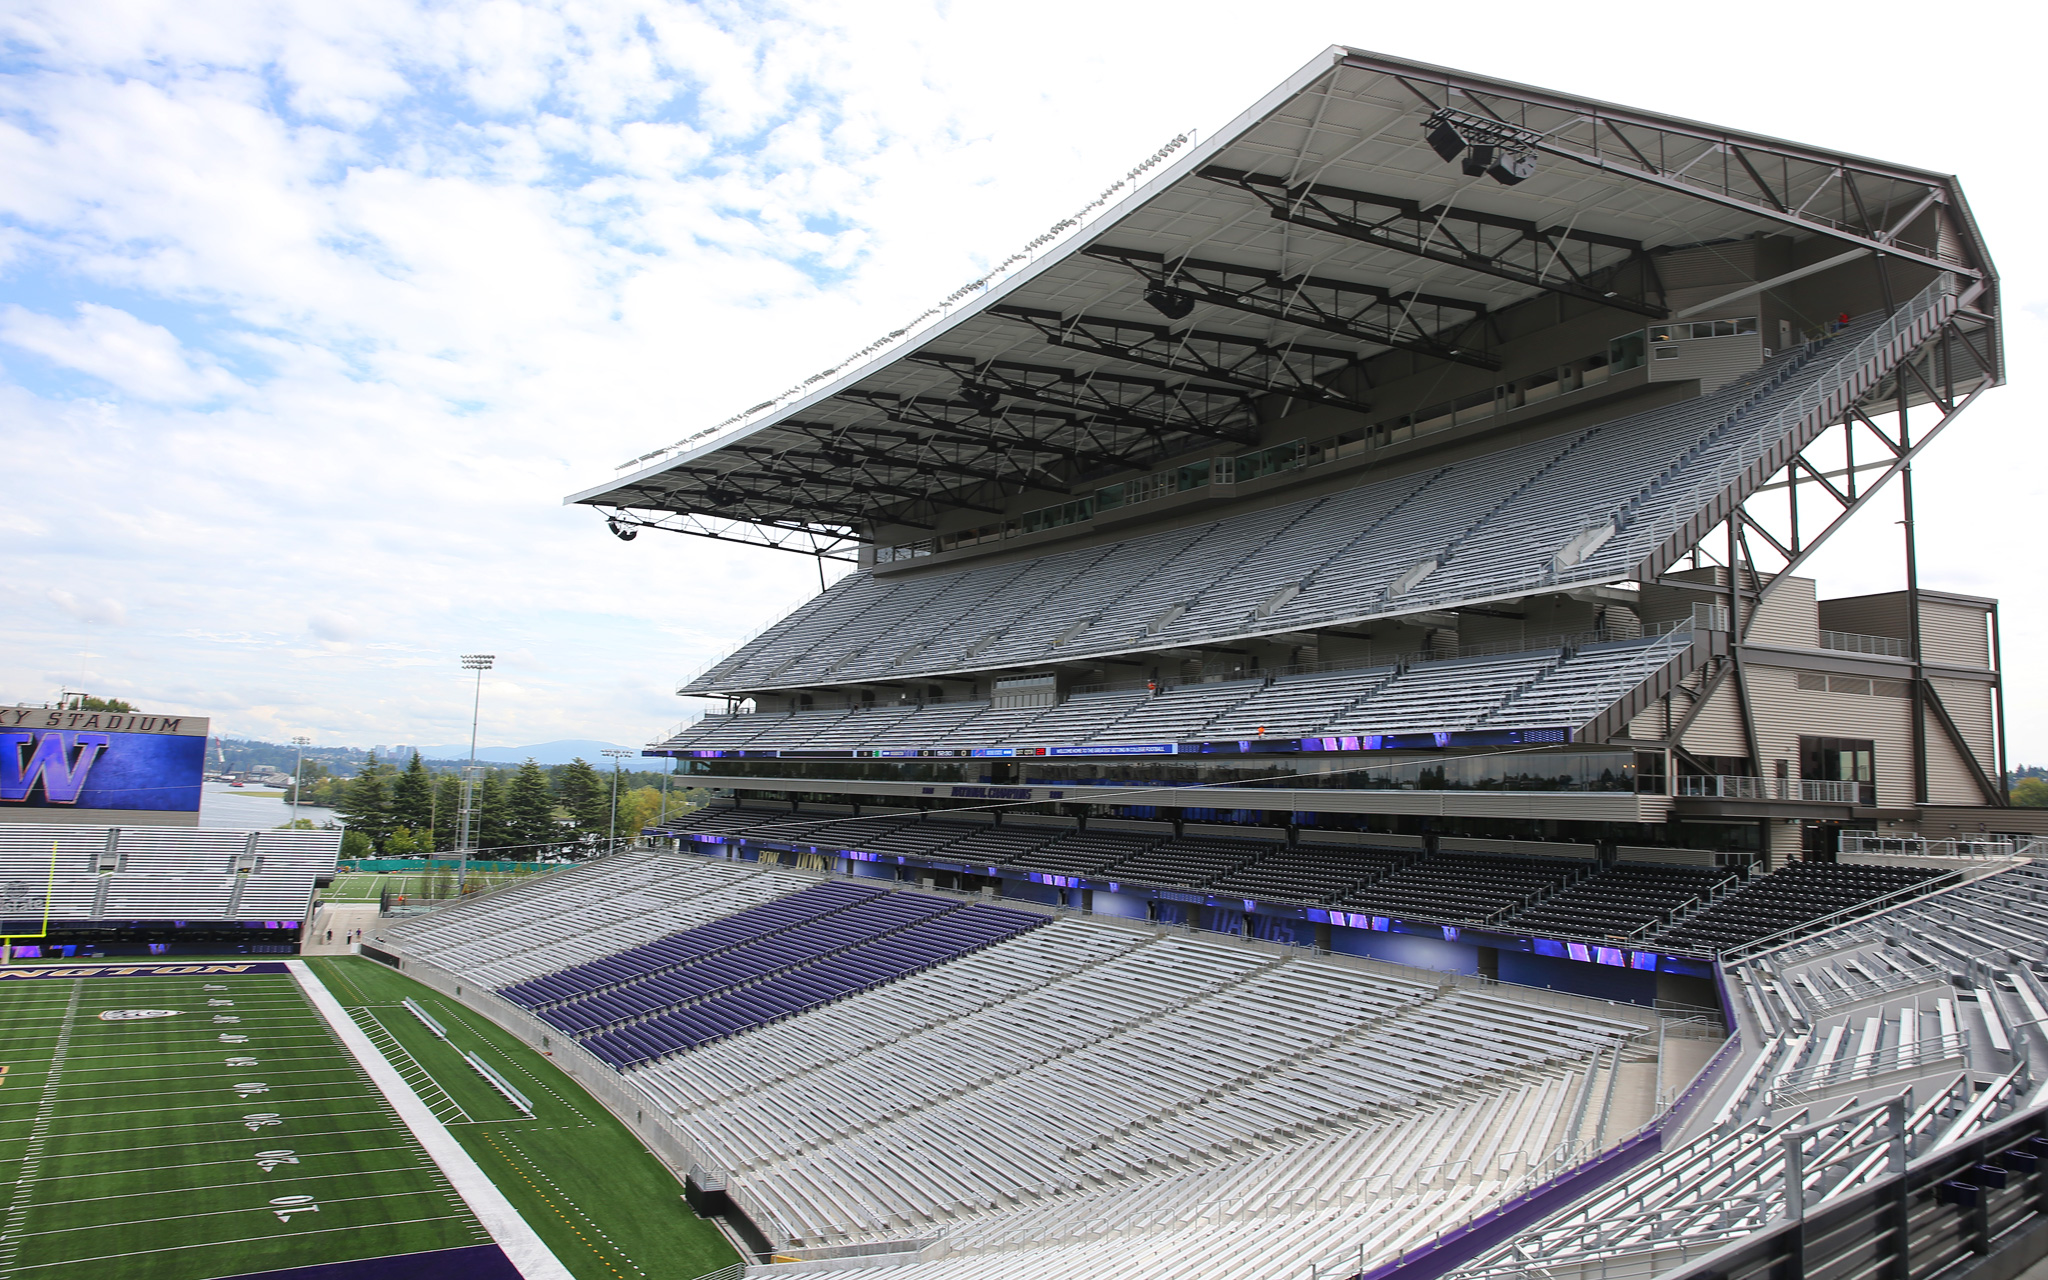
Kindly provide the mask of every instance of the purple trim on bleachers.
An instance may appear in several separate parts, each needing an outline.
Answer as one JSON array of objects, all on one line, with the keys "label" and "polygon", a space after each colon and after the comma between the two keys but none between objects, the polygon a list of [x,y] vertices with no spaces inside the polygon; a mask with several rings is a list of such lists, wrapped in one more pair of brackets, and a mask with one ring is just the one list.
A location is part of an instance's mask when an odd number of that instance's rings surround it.
[{"label": "purple trim on bleachers", "polygon": [[618,1026],[583,1041],[584,1047],[617,1070],[722,1039],[927,969],[1050,922],[1048,917],[977,903],[963,905],[915,894],[890,895],[910,907],[931,903],[940,909],[906,917],[907,923],[877,936],[766,975],[760,979],[649,1019]]},{"label": "purple trim on bleachers", "polygon": [[828,881],[650,942],[503,988],[499,995],[530,1010],[570,1000],[673,968],[791,928],[886,893],[882,887]]},{"label": "purple trim on bleachers", "polygon": [[1594,1189],[1661,1152],[1663,1135],[1661,1128],[1646,1128],[1606,1151],[1502,1205],[1386,1263],[1358,1275],[1357,1280],[1434,1280],[1509,1240]]},{"label": "purple trim on bleachers", "polygon": [[1358,1274],[1353,1280],[1435,1280],[1479,1257],[1631,1169],[1662,1153],[1665,1137],[1678,1131],[1711,1091],[1730,1064],[1740,1056],[1741,1033],[1725,969],[1716,962],[1716,978],[1730,1030],[1729,1037],[1674,1104],[1653,1123],[1599,1155],[1560,1174],[1519,1197],[1377,1267]]}]

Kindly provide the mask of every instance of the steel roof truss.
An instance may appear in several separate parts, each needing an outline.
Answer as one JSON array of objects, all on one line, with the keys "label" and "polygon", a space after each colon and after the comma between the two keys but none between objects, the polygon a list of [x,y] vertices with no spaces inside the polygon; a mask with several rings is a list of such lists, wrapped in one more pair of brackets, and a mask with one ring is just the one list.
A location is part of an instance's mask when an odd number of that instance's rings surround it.
[{"label": "steel roof truss", "polygon": [[[1474,102],[1548,106],[1573,116],[1532,136],[1531,149],[1644,184],[1684,194],[1939,269],[1980,276],[1972,267],[1896,246],[1896,235],[1931,203],[1947,203],[1947,194],[1937,178],[1786,145],[1576,104],[1544,103],[1495,90],[1463,89]],[[1893,188],[1886,205],[1907,204],[1914,212],[1887,231],[1877,229],[1858,189],[1858,175]],[[1842,189],[1837,217],[1814,209],[1822,193],[1836,184]],[[1602,147],[1603,141],[1620,141],[1620,151]]]},{"label": "steel roof truss", "polygon": [[[965,391],[998,398],[1005,395],[1071,410],[1084,419],[1102,420],[1144,432],[1160,450],[1174,447],[1174,434],[1188,434],[1244,443],[1254,441],[1258,434],[1248,395],[1240,390],[1138,377],[1101,370],[1086,373],[1059,367],[922,352],[910,358],[960,376]],[[1131,459],[1118,465],[1135,465]]]},{"label": "steel roof truss", "polygon": [[1097,316],[1063,316],[1060,312],[997,304],[988,313],[1033,327],[1053,345],[1168,371],[1193,374],[1264,393],[1274,393],[1363,412],[1371,405],[1331,389],[1326,382],[1356,365],[1361,357],[1355,352],[1290,343],[1274,346],[1249,337]]},{"label": "steel roof truss", "polygon": [[[1310,327],[1391,348],[1497,371],[1502,363],[1490,354],[1469,350],[1437,335],[1470,327],[1488,313],[1482,304],[1415,291],[1400,293],[1385,287],[1307,275],[1285,276],[1280,273],[1193,258],[1170,259],[1159,253],[1097,245],[1081,250],[1084,254],[1127,266],[1152,288],[1187,299]],[[1463,318],[1453,324],[1443,315],[1448,308]]]},{"label": "steel roof truss", "polygon": [[[1665,306],[1596,282],[1613,273],[1593,257],[1596,248],[1619,249],[1641,268],[1640,280],[1653,280],[1647,252],[1639,242],[1571,227],[1542,228],[1534,222],[1442,205],[1426,207],[1413,200],[1318,183],[1290,184],[1284,179],[1209,165],[1199,171],[1201,177],[1246,191],[1266,205],[1271,216],[1282,221],[1501,279],[1538,291],[1563,295],[1660,319],[1669,315]],[[1583,246],[1583,262],[1574,261],[1572,245]]]},{"label": "steel roof truss", "polygon": [[[758,513],[752,504],[764,502],[781,505],[806,505],[855,525],[862,519],[861,508],[844,504],[840,495],[822,496],[810,491],[811,484],[833,484],[849,493],[859,493],[864,486],[814,474],[755,474],[741,471],[721,472],[705,468],[685,466],[671,469],[663,475],[688,475],[698,496],[712,506],[738,508],[748,513],[724,518],[753,519]],[[643,485],[633,487],[642,493],[674,500],[678,488],[662,490]]]},{"label": "steel roof truss", "polygon": [[830,559],[851,562],[856,558],[851,552],[864,541],[851,532],[825,526],[769,520],[726,521],[690,513],[669,513],[656,518],[648,518],[629,507],[600,508],[617,524],[635,529],[653,529],[722,541],[795,552]]},{"label": "steel roof truss", "polygon": [[[1053,475],[1034,460],[1027,465],[1017,463],[1010,455],[1017,452],[1055,457],[1075,467],[1135,465],[1138,453],[1121,453],[1102,445],[1086,420],[1065,414],[1006,406],[985,408],[962,401],[923,396],[906,397],[854,388],[841,392],[838,398],[881,411],[888,420],[928,432],[932,436],[987,450],[1005,458],[1022,475]],[[1088,437],[1095,447],[1074,447],[1029,433],[1034,428],[1069,431]]]},{"label": "steel roof truss", "polygon": [[[998,486],[1015,482],[1019,477],[972,465],[970,461],[947,456],[930,435],[907,432],[888,432],[889,437],[920,448],[888,450],[858,438],[860,434],[875,434],[875,429],[790,419],[778,425],[801,431],[820,446],[821,452],[804,456],[821,456],[839,462],[842,452],[854,454],[866,463],[910,471],[919,474],[942,475]],[[995,452],[984,444],[977,447],[981,457]]]}]

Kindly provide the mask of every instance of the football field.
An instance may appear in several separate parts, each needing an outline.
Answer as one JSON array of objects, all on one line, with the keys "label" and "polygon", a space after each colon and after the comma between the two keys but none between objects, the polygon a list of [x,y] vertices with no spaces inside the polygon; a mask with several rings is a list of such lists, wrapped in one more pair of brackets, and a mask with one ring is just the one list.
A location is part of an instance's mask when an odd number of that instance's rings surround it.
[{"label": "football field", "polygon": [[[318,958],[305,962],[557,1257],[580,1280],[688,1280],[740,1260],[716,1226],[695,1216],[683,1202],[680,1182],[623,1124],[543,1055],[459,1002],[375,962],[361,957]],[[532,1110],[525,1114],[469,1063],[465,1053],[484,1059]],[[435,1023],[431,1027],[403,1002],[409,999]]]},{"label": "football field", "polygon": [[54,976],[0,983],[0,1253],[0,1280],[115,1276],[137,1280],[199,1280],[313,1264],[493,1245],[479,1222],[279,963],[128,966],[193,971],[155,976]]}]

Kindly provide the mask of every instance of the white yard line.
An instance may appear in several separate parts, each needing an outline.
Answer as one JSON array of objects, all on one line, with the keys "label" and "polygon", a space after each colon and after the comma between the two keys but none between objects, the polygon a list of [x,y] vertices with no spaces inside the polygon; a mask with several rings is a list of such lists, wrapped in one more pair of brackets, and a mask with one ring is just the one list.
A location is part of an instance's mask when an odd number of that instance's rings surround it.
[{"label": "white yard line", "polygon": [[527,1280],[575,1280],[571,1274],[457,1141],[424,1104],[304,962],[296,959],[285,962],[311,1003],[366,1070],[410,1130],[443,1171],[453,1187]]}]

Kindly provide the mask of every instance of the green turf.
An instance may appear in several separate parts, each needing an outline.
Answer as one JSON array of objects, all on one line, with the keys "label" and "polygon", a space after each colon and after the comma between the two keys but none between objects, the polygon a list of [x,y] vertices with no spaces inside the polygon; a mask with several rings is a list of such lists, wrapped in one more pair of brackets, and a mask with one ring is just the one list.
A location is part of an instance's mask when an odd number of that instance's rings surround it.
[{"label": "green turf", "polygon": [[[378,902],[386,890],[395,896],[444,898],[453,896],[456,873],[452,871],[436,871],[431,873],[413,872],[374,873],[342,873],[328,886],[319,890],[319,900],[329,903],[361,902],[368,903]],[[535,873],[528,872],[471,871],[465,883],[472,893],[495,888]]]},{"label": "green turf", "polygon": [[[716,1226],[696,1217],[683,1205],[679,1181],[621,1123],[541,1054],[465,1006],[382,965],[359,957],[309,959],[315,973],[405,1074],[423,1073],[432,1083],[416,1087],[462,1144],[572,1272],[588,1280],[691,1278],[740,1260]],[[526,1120],[465,1062],[460,1050],[475,1052],[508,1078],[536,1109]],[[400,1003],[408,996],[424,1006],[451,1037],[443,1043]],[[395,1040],[404,1055],[392,1053],[388,1041]]]},{"label": "green turf", "polygon": [[[489,1237],[288,974],[45,978],[7,984],[0,1002],[0,1220],[0,1277],[15,1280],[67,1277],[184,1280],[487,1243]],[[105,1022],[101,1011],[175,1008],[172,1017]]]}]

